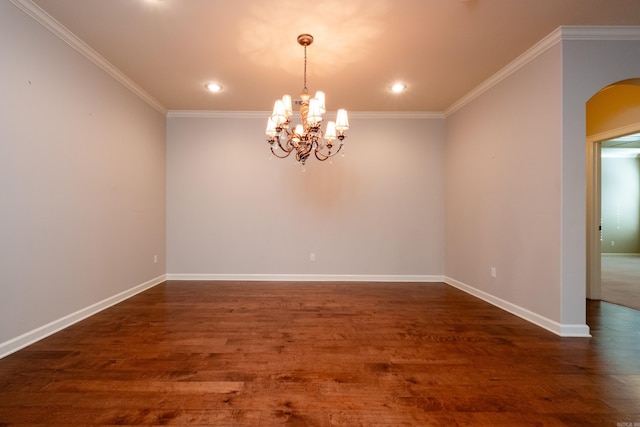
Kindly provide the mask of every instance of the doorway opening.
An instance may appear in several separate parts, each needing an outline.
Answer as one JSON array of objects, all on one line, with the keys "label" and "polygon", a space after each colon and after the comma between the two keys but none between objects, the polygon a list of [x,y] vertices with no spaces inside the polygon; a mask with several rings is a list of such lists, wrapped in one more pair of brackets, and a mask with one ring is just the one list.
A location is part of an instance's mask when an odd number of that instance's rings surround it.
[{"label": "doorway opening", "polygon": [[615,83],[602,89],[587,102],[587,293],[587,299],[602,300],[640,310],[640,79],[632,79]]}]

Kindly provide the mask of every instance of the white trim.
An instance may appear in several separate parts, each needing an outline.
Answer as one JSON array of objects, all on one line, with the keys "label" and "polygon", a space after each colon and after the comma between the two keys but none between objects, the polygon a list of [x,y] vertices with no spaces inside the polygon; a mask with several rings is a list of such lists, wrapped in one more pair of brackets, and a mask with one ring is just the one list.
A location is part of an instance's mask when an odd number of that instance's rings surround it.
[{"label": "white trim", "polygon": [[640,40],[640,26],[563,26],[561,28],[563,40],[587,40],[602,41],[611,40],[615,41],[634,40]]},{"label": "white trim", "polygon": [[168,118],[215,118],[248,119],[257,118],[266,120],[270,117],[271,113],[270,111],[237,111],[215,110],[170,110],[166,113]]},{"label": "white trim", "polygon": [[0,344],[0,359],[38,341],[93,315],[105,309],[123,301],[154,286],[166,281],[166,274],[143,283],[132,288],[110,297],[56,320],[19,336],[4,342]]},{"label": "white trim", "polygon": [[212,281],[319,281],[334,282],[338,281],[355,282],[361,281],[372,282],[443,282],[445,276],[439,275],[323,275],[301,274],[187,274],[173,273],[175,274],[167,274],[167,280],[184,280],[189,281],[193,280]]},{"label": "white trim", "polygon": [[415,282],[422,283],[443,282],[489,303],[563,337],[591,337],[588,325],[581,325],[561,324],[472,287],[449,277],[438,275],[304,275],[246,274],[166,274],[153,279],[68,315],[0,344],[0,359],[95,314],[159,284],[167,280],[214,281],[306,281],[383,282]]},{"label": "white trim", "polygon": [[[249,119],[253,118],[266,119],[271,115],[271,111],[235,111],[213,110],[169,110],[166,117],[173,118],[226,118]],[[366,119],[445,119],[445,112],[399,111],[349,111],[349,118]],[[332,111],[326,114],[331,115]]]},{"label": "white trim", "polygon": [[521,68],[561,41],[562,37],[561,29],[559,28],[547,36],[522,54],[503,68],[454,103],[445,110],[445,116],[449,116],[486,92],[513,74]]},{"label": "white trim", "polygon": [[605,141],[609,139],[616,138],[625,135],[636,133],[640,131],[640,123],[634,123],[622,127],[587,136],[587,143],[593,143]]},{"label": "white trim", "polygon": [[354,112],[348,111],[349,118],[381,119],[445,119],[445,112],[414,111],[352,111]]},{"label": "white trim", "polygon": [[116,80],[163,115],[167,114],[167,108],[97,52],[37,5],[31,0],[9,0],[16,6],[56,36],[65,42]]},{"label": "white trim", "polygon": [[445,117],[452,114],[466,105],[514,73],[522,67],[536,58],[558,43],[564,40],[589,40],[593,41],[622,40],[640,40],[640,26],[562,26],[551,33],[485,81],[447,108],[444,113]]},{"label": "white trim", "polygon": [[561,324],[531,311],[480,290],[449,277],[445,276],[445,283],[483,300],[495,306],[519,317],[562,337],[591,337],[588,325]]}]

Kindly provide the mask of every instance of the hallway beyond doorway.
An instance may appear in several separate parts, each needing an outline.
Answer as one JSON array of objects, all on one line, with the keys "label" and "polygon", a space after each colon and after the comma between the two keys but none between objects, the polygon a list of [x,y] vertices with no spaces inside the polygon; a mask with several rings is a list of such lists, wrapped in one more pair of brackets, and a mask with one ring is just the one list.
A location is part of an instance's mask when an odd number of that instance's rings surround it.
[{"label": "hallway beyond doorway", "polygon": [[640,254],[602,254],[601,261],[601,280],[602,284],[601,293],[601,299],[605,301],[635,309],[640,311]]}]

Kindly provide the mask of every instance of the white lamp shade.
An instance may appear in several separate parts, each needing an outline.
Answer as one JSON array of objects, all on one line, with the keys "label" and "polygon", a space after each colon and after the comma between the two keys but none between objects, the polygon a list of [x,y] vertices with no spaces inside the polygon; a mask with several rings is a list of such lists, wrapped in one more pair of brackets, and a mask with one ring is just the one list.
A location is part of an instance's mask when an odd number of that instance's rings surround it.
[{"label": "white lamp shade", "polygon": [[284,104],[285,113],[288,118],[292,115],[292,100],[290,95],[284,95],[282,99]]},{"label": "white lamp shade", "polygon": [[349,129],[349,124],[347,115],[347,111],[344,109],[339,109],[337,112],[336,125],[336,129],[341,132]]},{"label": "white lamp shade", "polygon": [[318,99],[319,108],[320,110],[320,114],[322,114],[326,113],[325,100],[325,96],[324,92],[320,91],[316,91],[315,98]]},{"label": "white lamp shade", "polygon": [[271,117],[276,123],[277,124],[281,124],[285,122],[286,120],[285,109],[285,105],[283,101],[281,100],[276,100],[274,104],[274,106],[273,113]]},{"label": "white lamp shade", "polygon": [[321,121],[322,119],[319,100],[316,98],[311,98],[309,102],[309,111],[307,120],[311,123],[315,124]]},{"label": "white lamp shade", "polygon": [[277,125],[275,121],[270,117],[267,124],[266,131],[266,135],[272,137],[274,137],[277,133],[276,129]]},{"label": "white lamp shade", "polygon": [[327,140],[331,141],[335,139],[336,139],[337,135],[336,134],[336,126],[335,122],[331,121],[328,121],[326,131],[324,136]]}]

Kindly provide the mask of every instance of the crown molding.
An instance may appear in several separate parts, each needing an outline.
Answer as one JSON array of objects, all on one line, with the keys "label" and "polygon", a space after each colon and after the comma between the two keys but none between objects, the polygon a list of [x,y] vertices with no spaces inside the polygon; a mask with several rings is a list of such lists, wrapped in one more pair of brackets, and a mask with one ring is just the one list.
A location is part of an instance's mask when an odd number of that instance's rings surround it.
[{"label": "crown molding", "polygon": [[13,4],[25,13],[92,62],[120,83],[163,115],[167,115],[167,109],[157,100],[93,49],[51,16],[30,0],[10,0]]},{"label": "crown molding", "polygon": [[216,110],[170,110],[166,113],[168,118],[230,118],[245,119],[252,118],[267,119],[272,113],[268,111],[238,111]]},{"label": "crown molding", "polygon": [[563,40],[586,40],[601,41],[612,40],[616,41],[631,40],[640,40],[640,26],[564,26],[560,28]]},{"label": "crown molding", "polygon": [[472,90],[445,110],[445,116],[449,116],[474,100],[507,78],[528,63],[545,52],[549,49],[554,46],[562,40],[562,34],[559,28],[557,29],[525,52],[488,79]]},{"label": "crown molding", "polygon": [[[413,111],[349,112],[351,118],[380,119],[444,119],[469,103],[563,40],[621,41],[626,40],[640,40],[640,26],[564,26],[558,28],[488,79],[454,103],[442,112],[429,112]],[[168,117],[234,118],[267,118],[270,112],[254,111],[175,110],[169,110],[161,103],[60,23],[30,0],[9,0],[18,8],[88,59],[159,112]]]},{"label": "crown molding", "polygon": [[640,26],[562,26],[555,30],[536,44],[477,87],[468,93],[445,110],[445,117],[452,114],[466,105],[502,81],[561,41],[567,40],[612,41],[635,40],[640,40]]},{"label": "crown molding", "polygon": [[444,112],[413,111],[353,111],[355,112],[349,112],[349,118],[358,118],[375,119],[379,118],[388,119],[392,119],[396,118],[401,119],[445,119]]},{"label": "crown molding", "polygon": [[[244,119],[253,118],[266,119],[271,115],[271,111],[234,111],[212,110],[170,110],[166,113],[168,118],[232,118]],[[366,119],[444,119],[446,115],[442,112],[390,111],[386,112],[371,111],[369,112],[359,111],[354,112],[349,112],[349,118]]]}]

